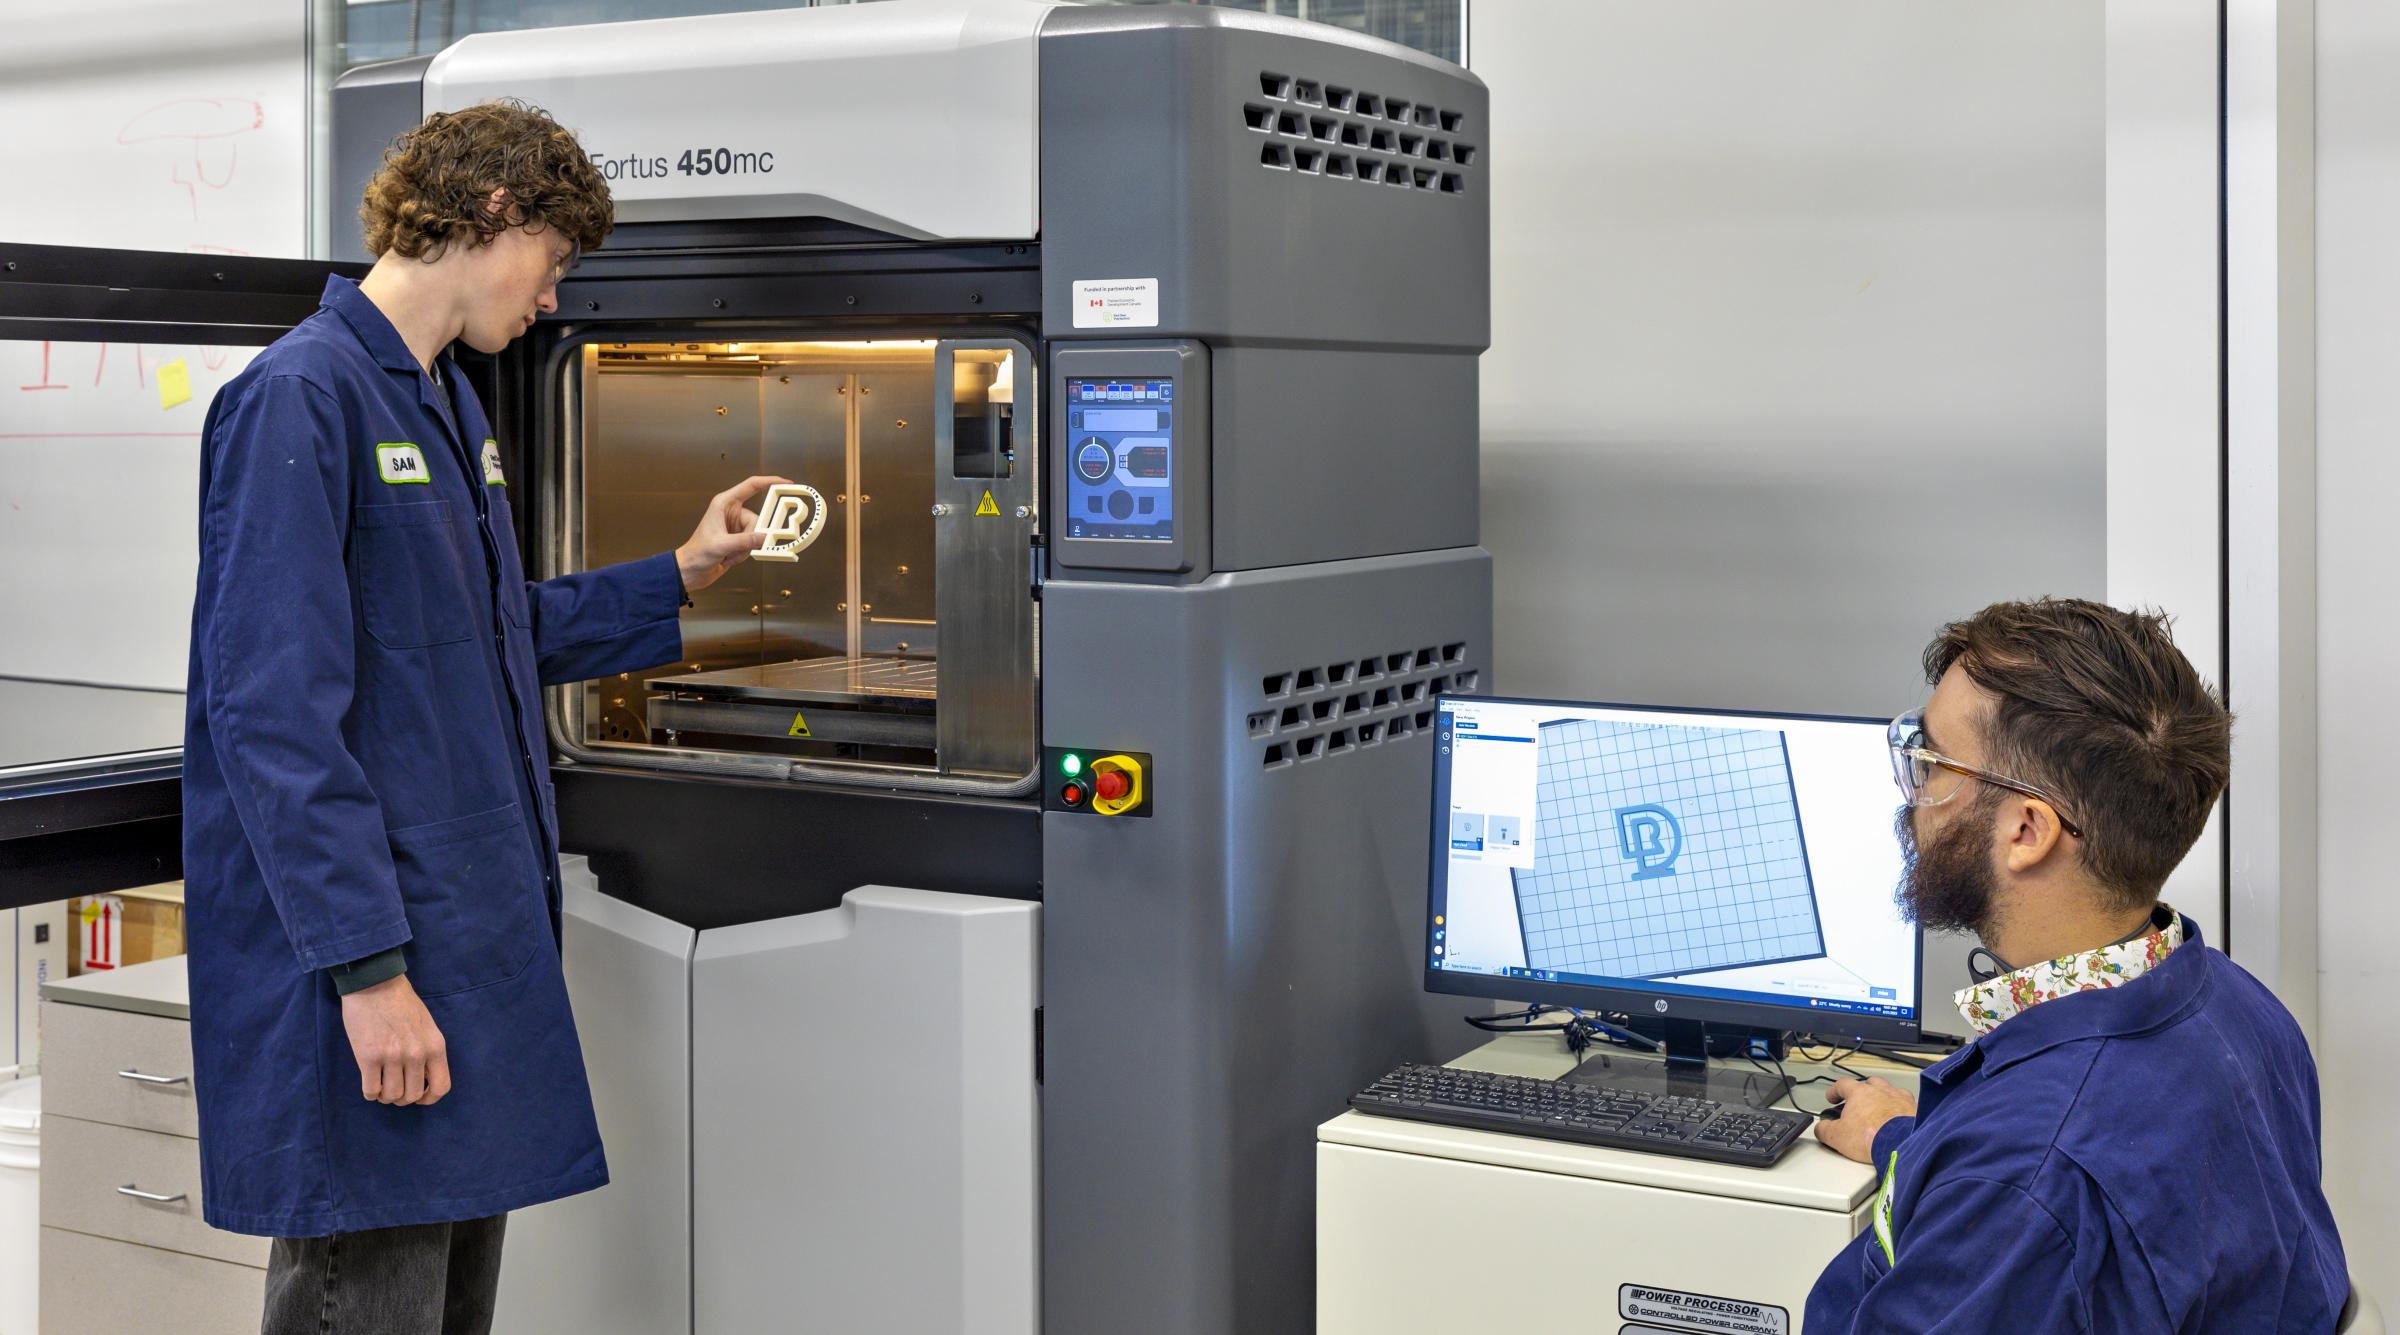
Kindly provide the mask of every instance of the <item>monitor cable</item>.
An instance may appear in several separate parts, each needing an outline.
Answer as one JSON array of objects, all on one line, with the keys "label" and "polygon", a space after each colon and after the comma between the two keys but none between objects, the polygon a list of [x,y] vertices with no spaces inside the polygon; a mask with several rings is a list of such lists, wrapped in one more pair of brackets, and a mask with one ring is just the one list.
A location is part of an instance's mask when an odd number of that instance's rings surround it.
[{"label": "monitor cable", "polygon": [[[1811,1055],[1806,1049],[1809,1040],[1818,1039],[1814,1034],[1794,1034],[1791,1049],[1803,1059],[1828,1065],[1850,1078],[1863,1080],[1869,1077],[1844,1064],[1847,1059],[1855,1057],[1865,1049],[1863,1043],[1837,1050],[1833,1044],[1818,1042],[1826,1049],[1827,1055],[1823,1057]],[[1796,1112],[1806,1112],[1798,1104],[1793,1092],[1799,1088],[1820,1083],[1836,1083],[1841,1077],[1826,1073],[1797,1080],[1788,1074],[1781,1056],[1774,1055],[1770,1052],[1774,1073],[1786,1083],[1784,1098]],[[1755,1054],[1745,1053],[1745,1059],[1763,1074],[1768,1069]]]},{"label": "monitor cable", "polygon": [[[1867,1048],[1862,1039],[1845,1048],[1814,1033],[1794,1033],[1788,1049],[1803,1060],[1827,1065],[1853,1079],[1867,1079],[1866,1075],[1845,1064],[1846,1060],[1857,1057]],[[1823,1048],[1822,1054],[1810,1051],[1812,1047]]]},{"label": "monitor cable", "polygon": [[[1578,1008],[1531,1005],[1522,1010],[1487,1016],[1469,1015],[1462,1017],[1469,1025],[1481,1031],[1499,1034],[1543,1032],[1563,1033],[1569,1051],[1580,1058],[1589,1046],[1598,1041],[1642,1051],[1657,1051],[1659,1045],[1598,1015],[1587,1015]],[[1560,1022],[1540,1022],[1542,1017],[1563,1010],[1570,1018]]]}]

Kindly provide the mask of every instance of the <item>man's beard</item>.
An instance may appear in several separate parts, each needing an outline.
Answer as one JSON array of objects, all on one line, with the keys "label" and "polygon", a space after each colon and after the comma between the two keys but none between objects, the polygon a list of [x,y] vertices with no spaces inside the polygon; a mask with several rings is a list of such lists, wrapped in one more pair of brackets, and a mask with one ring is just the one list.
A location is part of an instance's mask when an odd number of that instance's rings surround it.
[{"label": "man's beard", "polygon": [[1991,820],[1999,805],[1999,794],[1988,791],[1978,795],[1970,808],[1949,822],[1920,850],[1914,834],[1911,807],[1900,808],[1895,824],[1904,862],[1895,897],[1906,919],[1932,931],[1965,931],[1981,936],[1990,919],[1998,885],[1989,847]]}]

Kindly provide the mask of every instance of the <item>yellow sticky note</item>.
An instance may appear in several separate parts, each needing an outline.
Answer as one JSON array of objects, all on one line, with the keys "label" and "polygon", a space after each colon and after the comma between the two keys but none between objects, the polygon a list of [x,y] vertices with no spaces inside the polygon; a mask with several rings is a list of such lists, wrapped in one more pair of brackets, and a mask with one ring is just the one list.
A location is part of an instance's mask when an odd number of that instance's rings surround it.
[{"label": "yellow sticky note", "polygon": [[171,408],[192,399],[187,363],[181,359],[163,363],[157,367],[159,397],[162,410]]}]

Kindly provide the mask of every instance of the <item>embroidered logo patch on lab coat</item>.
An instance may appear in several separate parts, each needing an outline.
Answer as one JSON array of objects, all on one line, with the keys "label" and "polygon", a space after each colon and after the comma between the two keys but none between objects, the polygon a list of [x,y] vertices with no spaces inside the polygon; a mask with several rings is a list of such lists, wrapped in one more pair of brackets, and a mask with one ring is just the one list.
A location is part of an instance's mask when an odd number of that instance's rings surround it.
[{"label": "embroidered logo patch on lab coat", "polygon": [[488,438],[483,442],[481,462],[485,485],[507,485],[502,471],[497,440]]},{"label": "embroidered logo patch on lab coat", "polygon": [[421,453],[413,443],[381,443],[376,447],[379,475],[386,484],[430,484],[430,475]]}]

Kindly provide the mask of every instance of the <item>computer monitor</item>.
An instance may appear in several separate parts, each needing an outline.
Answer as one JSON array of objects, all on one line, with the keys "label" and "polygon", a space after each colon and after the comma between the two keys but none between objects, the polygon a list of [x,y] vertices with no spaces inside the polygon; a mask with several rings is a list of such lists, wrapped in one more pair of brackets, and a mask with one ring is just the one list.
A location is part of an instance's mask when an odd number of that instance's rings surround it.
[{"label": "computer monitor", "polygon": [[1425,927],[1426,986],[1430,991],[1622,1013],[1663,1023],[1669,1069],[1625,1072],[1626,1082],[1705,1080],[1705,1024],[1730,1025],[1861,1040],[1912,1041],[1918,1037],[1921,933],[1901,915],[1894,893],[1902,863],[1892,821],[1897,806],[1883,720],[1448,696],[1438,701],[1429,907]]}]

